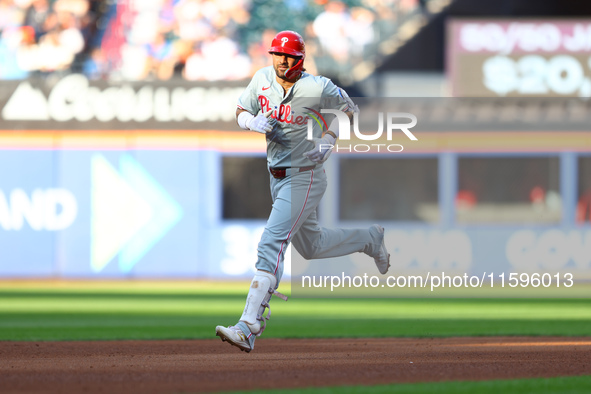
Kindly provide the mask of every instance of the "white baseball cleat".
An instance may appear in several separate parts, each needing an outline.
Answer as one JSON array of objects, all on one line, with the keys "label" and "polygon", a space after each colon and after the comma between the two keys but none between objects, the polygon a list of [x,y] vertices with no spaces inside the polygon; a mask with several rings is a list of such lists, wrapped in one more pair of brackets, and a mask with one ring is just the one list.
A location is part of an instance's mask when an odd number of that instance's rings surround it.
[{"label": "white baseball cleat", "polygon": [[381,235],[382,239],[380,247],[377,253],[373,257],[376,265],[378,269],[381,274],[386,274],[390,266],[390,255],[387,250],[385,245],[384,236],[384,228],[376,224],[375,223],[372,227]]},{"label": "white baseball cleat", "polygon": [[233,326],[226,327],[222,326],[216,326],[216,336],[220,337],[223,342],[227,341],[232,345],[238,347],[242,351],[250,352],[252,350],[249,341],[247,337],[240,328]]}]

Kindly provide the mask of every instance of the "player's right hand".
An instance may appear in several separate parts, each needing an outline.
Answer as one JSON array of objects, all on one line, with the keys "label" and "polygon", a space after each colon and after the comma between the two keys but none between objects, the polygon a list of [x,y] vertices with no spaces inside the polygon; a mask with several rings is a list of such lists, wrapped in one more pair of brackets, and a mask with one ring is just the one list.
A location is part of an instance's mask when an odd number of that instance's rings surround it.
[{"label": "player's right hand", "polygon": [[248,125],[248,127],[250,130],[258,132],[264,134],[271,132],[277,121],[276,119],[270,117],[273,110],[270,110],[264,114],[260,114],[253,118]]}]

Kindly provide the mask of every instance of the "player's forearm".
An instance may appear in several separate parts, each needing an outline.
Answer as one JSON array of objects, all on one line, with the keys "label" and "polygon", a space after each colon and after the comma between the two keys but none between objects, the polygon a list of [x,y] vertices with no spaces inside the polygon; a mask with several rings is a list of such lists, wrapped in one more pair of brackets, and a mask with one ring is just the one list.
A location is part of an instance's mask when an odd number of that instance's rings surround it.
[{"label": "player's forearm", "polygon": [[339,124],[338,119],[339,118],[335,117],[330,124],[326,132],[325,131],[325,136],[328,135],[335,139],[334,140],[333,143],[338,139],[339,135]]},{"label": "player's forearm", "polygon": [[250,130],[248,126],[254,117],[255,116],[251,114],[247,111],[239,108],[236,111],[236,119],[237,123],[241,128],[246,130]]}]

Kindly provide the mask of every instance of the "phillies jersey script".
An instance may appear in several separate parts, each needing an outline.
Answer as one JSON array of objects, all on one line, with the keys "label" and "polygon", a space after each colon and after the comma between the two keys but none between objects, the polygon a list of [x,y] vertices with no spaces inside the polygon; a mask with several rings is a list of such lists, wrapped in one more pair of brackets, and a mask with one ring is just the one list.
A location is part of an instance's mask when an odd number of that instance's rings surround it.
[{"label": "phillies jersey script", "polygon": [[[317,164],[302,155],[314,148],[313,142],[307,140],[308,114],[313,109],[318,112],[320,108],[330,108],[348,111],[348,106],[339,93],[337,86],[327,78],[302,72],[300,79],[286,92],[276,80],[276,75],[273,67],[269,66],[261,69],[256,73],[248,86],[238,100],[238,108],[245,110],[255,115],[273,110],[271,117],[277,120],[272,132],[267,134],[267,159],[269,167],[305,167]],[[321,137],[323,131],[317,123],[313,122],[313,134],[315,138]]]}]

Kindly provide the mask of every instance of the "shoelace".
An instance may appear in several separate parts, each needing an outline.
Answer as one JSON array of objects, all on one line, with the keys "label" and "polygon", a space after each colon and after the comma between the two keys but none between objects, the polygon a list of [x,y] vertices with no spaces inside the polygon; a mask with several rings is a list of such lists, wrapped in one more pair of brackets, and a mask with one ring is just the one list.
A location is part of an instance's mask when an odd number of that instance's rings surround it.
[{"label": "shoelace", "polygon": [[[263,310],[261,314],[257,316],[257,320],[261,322],[262,324],[260,329],[256,336],[260,336],[263,332],[266,327],[267,321],[270,320],[271,314],[271,310],[270,306],[268,302],[262,304],[263,308]],[[268,292],[286,301],[288,300],[288,297],[272,288],[269,288]],[[268,309],[268,312],[265,316],[265,309]]]}]

